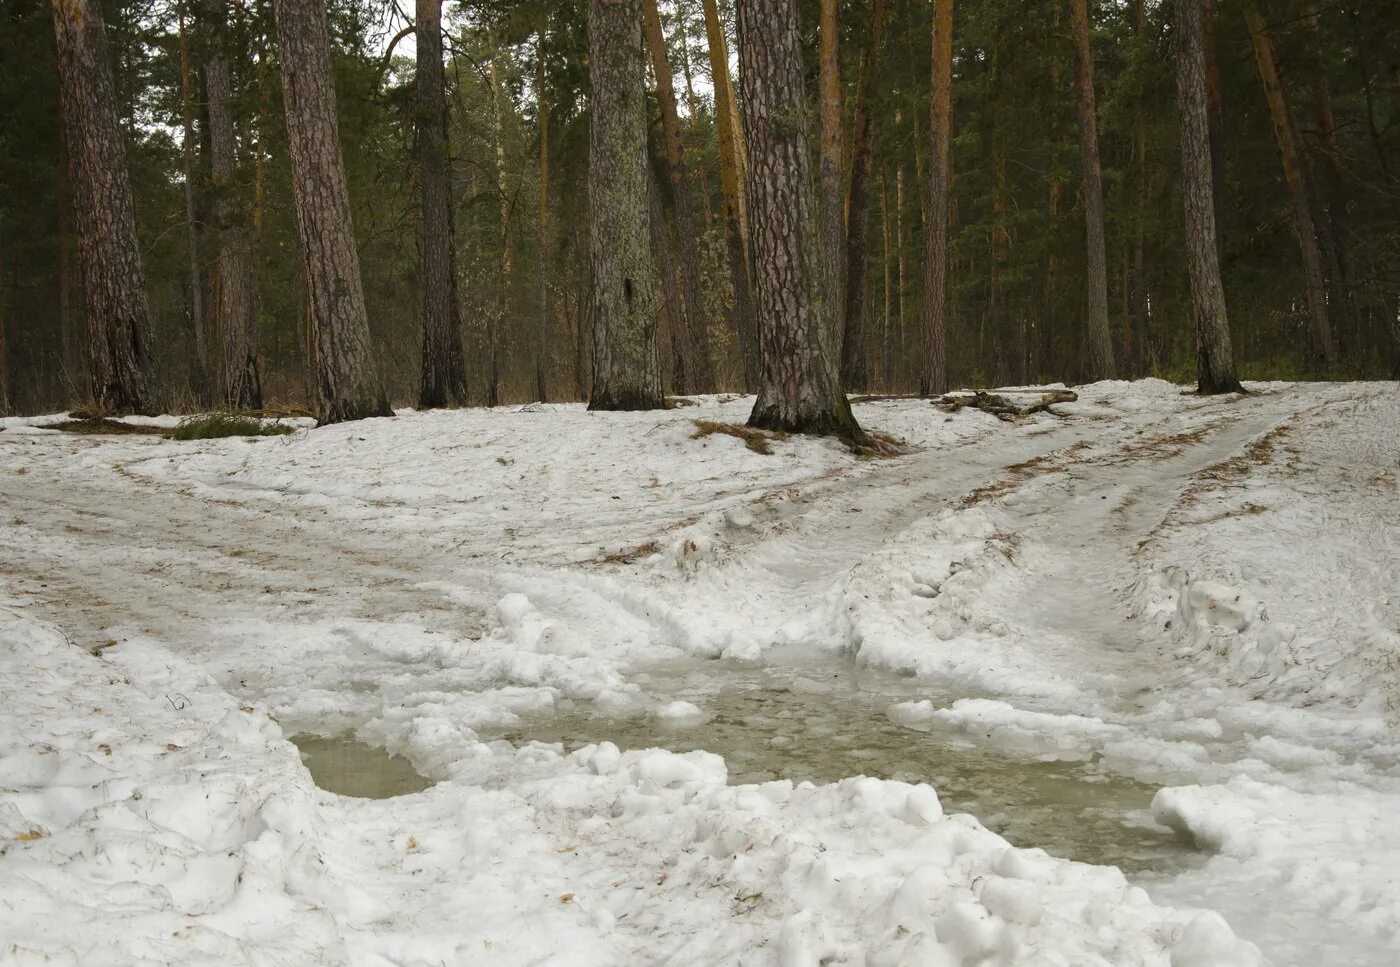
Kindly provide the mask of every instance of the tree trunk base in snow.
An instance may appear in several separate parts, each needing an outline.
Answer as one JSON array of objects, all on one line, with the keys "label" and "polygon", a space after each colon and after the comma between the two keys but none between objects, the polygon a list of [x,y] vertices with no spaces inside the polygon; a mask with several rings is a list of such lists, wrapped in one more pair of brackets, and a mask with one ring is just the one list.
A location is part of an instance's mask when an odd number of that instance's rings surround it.
[{"label": "tree trunk base in snow", "polygon": [[632,411],[666,409],[672,405],[663,395],[643,390],[624,390],[616,392],[595,389],[587,408],[591,411]]}]

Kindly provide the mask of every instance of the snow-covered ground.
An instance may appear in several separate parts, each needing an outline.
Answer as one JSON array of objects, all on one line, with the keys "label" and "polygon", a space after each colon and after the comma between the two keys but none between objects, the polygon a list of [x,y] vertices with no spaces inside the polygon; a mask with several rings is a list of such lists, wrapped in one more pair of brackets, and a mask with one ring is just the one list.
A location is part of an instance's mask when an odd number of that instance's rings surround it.
[{"label": "snow-covered ground", "polygon": [[[76,436],[42,428],[47,419],[0,422],[0,962],[447,963],[1391,964],[1400,945],[1400,621],[1400,394],[1394,384],[1265,384],[1244,398],[1199,399],[1161,381],[1095,383],[1074,403],[1016,425],[906,399],[857,405],[863,425],[907,441],[906,455],[863,460],[828,440],[774,439],[766,455],[723,433],[697,437],[695,419],[743,423],[750,401],[707,399],[665,413],[595,414],[565,404],[413,414],[267,438],[179,443],[148,436]],[[916,742],[933,733],[1027,760],[1061,760],[1159,786],[1151,811],[1210,855],[1186,868],[1133,874],[1058,859],[943,809],[930,786],[856,777],[829,784],[728,784],[724,760],[710,754],[493,741],[488,737],[582,708],[675,730],[705,730],[705,694],[677,694],[650,668],[674,660],[780,664],[821,655],[910,676],[890,714]],[[410,759],[436,786],[387,801],[346,798],[316,789],[287,736],[349,734]]]}]

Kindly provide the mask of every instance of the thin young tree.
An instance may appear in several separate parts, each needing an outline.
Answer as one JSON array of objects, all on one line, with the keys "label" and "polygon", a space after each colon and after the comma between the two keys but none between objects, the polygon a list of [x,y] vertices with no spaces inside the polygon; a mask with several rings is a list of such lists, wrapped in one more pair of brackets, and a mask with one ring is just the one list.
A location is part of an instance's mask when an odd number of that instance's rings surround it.
[{"label": "thin young tree", "polygon": [[194,120],[194,101],[189,32],[185,3],[181,0],[177,4],[178,41],[182,135],[181,146],[187,266],[187,303],[193,350],[191,362],[190,383],[193,396],[198,406],[207,407],[212,401],[213,379],[208,329],[205,316],[205,301],[198,242],[199,222],[195,207],[197,155]]},{"label": "thin young tree", "polygon": [[549,201],[550,197],[550,112],[548,96],[546,66],[546,38],[548,31],[548,9],[542,7],[541,24],[537,35],[536,56],[536,108],[539,140],[537,202],[537,309],[534,346],[536,387],[536,396],[540,402],[546,401],[547,338],[552,312],[550,289],[551,266]]},{"label": "thin young tree", "polygon": [[842,383],[850,389],[866,389],[871,383],[869,361],[871,348],[870,315],[866,289],[869,271],[870,185],[877,128],[874,122],[873,100],[881,65],[887,18],[885,0],[873,0],[871,7],[871,27],[862,56],[853,125],[850,180],[847,194],[846,275],[842,361]]},{"label": "thin young tree", "polygon": [[427,408],[466,403],[467,389],[458,311],[451,195],[448,171],[447,127],[441,25],[442,0],[415,0],[416,53],[416,125],[421,206],[422,302],[423,333],[419,406]]},{"label": "thin young tree", "polygon": [[308,296],[319,423],[324,424],[393,414],[375,366],[340,141],[325,5],[317,0],[274,0],[295,212]]},{"label": "thin young tree", "polygon": [[1098,140],[1094,75],[1087,0],[1071,0],[1071,26],[1076,55],[1077,109],[1081,146],[1082,185],[1087,247],[1086,307],[1088,362],[1087,371],[1091,380],[1112,378],[1116,373],[1108,317],[1107,272],[1102,174]]},{"label": "thin young tree", "polygon": [[702,290],[699,254],[700,233],[697,228],[691,191],[691,181],[681,136],[678,109],[667,48],[656,0],[643,0],[645,33],[656,83],[656,93],[660,108],[673,223],[671,227],[681,289],[677,300],[681,317],[673,321],[679,353],[679,391],[683,393],[707,393],[715,389]]},{"label": "thin young tree", "polygon": [[839,359],[829,353],[823,338],[824,327],[833,326],[837,310],[826,285],[816,192],[808,147],[810,130],[795,0],[738,0],[737,13],[739,60],[749,164],[750,237],[755,263],[755,291],[760,344],[760,377],[758,397],[748,423],[754,427],[791,432],[836,435],[851,441],[865,440],[840,385]]},{"label": "thin young tree", "polygon": [[88,360],[94,404],[109,413],[154,413],[160,408],[151,371],[151,333],[143,268],[135,230],[134,205],[126,167],[122,133],[116,113],[113,83],[101,10],[96,0],[52,0],[61,99],[88,334]]},{"label": "thin young tree", "polygon": [[1197,350],[1198,392],[1210,394],[1243,391],[1235,372],[1229,325],[1218,257],[1214,194],[1201,4],[1195,0],[1176,3],[1177,80],[1182,158],[1182,189],[1186,225],[1185,240]]},{"label": "thin young tree", "polygon": [[1328,310],[1326,276],[1313,213],[1315,208],[1307,173],[1303,146],[1284,87],[1272,38],[1257,4],[1251,0],[1244,0],[1243,9],[1281,158],[1285,181],[1290,197],[1303,265],[1306,301],[1309,309],[1314,355],[1322,367],[1332,363],[1336,355]]},{"label": "thin young tree", "polygon": [[223,401],[233,409],[262,407],[261,378],[258,361],[258,310],[259,298],[255,248],[252,233],[236,194],[237,142],[234,125],[230,59],[223,47],[227,39],[221,35],[215,39],[216,48],[205,66],[205,78],[216,247],[213,271],[213,330],[222,337]]},{"label": "thin young tree", "polygon": [[949,225],[950,157],[952,114],[951,104],[953,0],[937,0],[932,35],[932,81],[928,218],[925,228],[925,291],[922,312],[922,363],[920,371],[920,391],[922,395],[940,394],[948,391],[947,365]]},{"label": "thin young tree", "polygon": [[656,342],[660,298],[650,244],[649,181],[651,175],[646,154],[646,114],[641,0],[589,0],[588,23],[590,137],[589,162],[589,237],[594,317],[594,372],[589,408],[595,410],[638,410],[664,407]]}]

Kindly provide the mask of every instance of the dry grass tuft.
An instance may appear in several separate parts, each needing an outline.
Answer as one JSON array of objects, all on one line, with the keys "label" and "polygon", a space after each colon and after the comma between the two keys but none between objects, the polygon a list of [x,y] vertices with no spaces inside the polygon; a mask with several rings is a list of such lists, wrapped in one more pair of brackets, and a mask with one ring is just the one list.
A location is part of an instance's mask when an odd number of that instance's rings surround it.
[{"label": "dry grass tuft", "polygon": [[693,421],[697,430],[692,434],[691,439],[699,439],[717,434],[732,436],[743,441],[749,450],[767,456],[773,454],[772,441],[787,439],[787,434],[779,432],[761,430],[741,425],[716,421],[699,419]]},{"label": "dry grass tuft", "polygon": [[48,425],[44,428],[82,435],[163,435],[167,432],[159,427],[123,423],[109,418],[98,416],[85,415],[80,417]]},{"label": "dry grass tuft", "polygon": [[598,563],[632,563],[639,559],[659,552],[659,543],[654,540],[606,555],[598,559]]}]

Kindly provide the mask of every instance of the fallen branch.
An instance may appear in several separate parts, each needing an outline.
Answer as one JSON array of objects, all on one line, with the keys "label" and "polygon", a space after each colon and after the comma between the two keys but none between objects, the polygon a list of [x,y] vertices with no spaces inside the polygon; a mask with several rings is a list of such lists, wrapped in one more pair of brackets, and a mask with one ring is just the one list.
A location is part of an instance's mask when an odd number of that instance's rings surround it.
[{"label": "fallen branch", "polygon": [[954,413],[966,407],[977,408],[996,416],[1003,421],[1012,421],[1039,412],[1055,412],[1049,408],[1054,404],[1078,401],[1078,394],[1070,390],[1056,389],[1041,395],[1039,400],[1030,404],[1022,404],[1001,395],[979,391],[972,393],[947,394],[938,398],[933,404],[947,412]]}]

